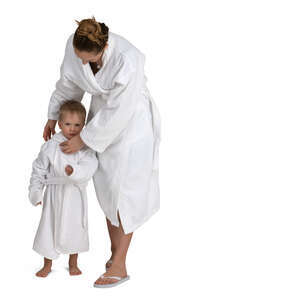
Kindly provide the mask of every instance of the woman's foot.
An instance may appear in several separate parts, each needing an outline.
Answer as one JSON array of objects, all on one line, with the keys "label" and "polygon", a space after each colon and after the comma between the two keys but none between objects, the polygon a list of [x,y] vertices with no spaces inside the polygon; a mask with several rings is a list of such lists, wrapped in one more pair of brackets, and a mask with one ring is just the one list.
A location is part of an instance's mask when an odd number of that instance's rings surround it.
[{"label": "woman's foot", "polygon": [[[103,274],[104,277],[109,276],[117,276],[122,278],[127,276],[127,273],[125,264],[123,265],[117,265],[112,263],[108,270]],[[95,282],[95,284],[99,285],[104,284],[109,284],[114,283],[118,281],[117,279],[107,278],[103,278],[99,277]]]},{"label": "woman's foot", "polygon": [[106,262],[105,267],[106,271],[111,267],[115,254],[116,249],[115,245],[114,247],[112,243],[111,248],[111,255],[110,259]]},{"label": "woman's foot", "polygon": [[105,267],[106,271],[107,270],[111,267],[113,261],[111,256],[111,258],[106,262]]}]

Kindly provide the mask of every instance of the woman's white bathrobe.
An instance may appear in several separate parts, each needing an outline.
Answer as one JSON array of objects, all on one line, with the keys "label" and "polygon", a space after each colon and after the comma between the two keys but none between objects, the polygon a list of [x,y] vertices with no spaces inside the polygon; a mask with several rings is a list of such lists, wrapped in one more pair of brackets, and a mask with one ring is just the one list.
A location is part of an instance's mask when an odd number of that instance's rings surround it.
[{"label": "woman's white bathrobe", "polygon": [[[29,199],[34,206],[39,202],[43,202],[43,208],[40,223],[34,241],[33,249],[41,255],[49,259],[56,259],[60,253],[71,254],[87,251],[89,247],[87,215],[87,203],[86,188],[87,182],[91,179],[97,168],[98,162],[95,152],[86,146],[79,151],[73,154],[64,154],[61,150],[59,144],[67,140],[60,131],[43,145],[37,158],[32,165],[32,172],[29,189]],[[73,168],[73,172],[69,177],[65,172],[65,167],[70,164]],[[45,185],[47,186],[43,195],[43,190]]]},{"label": "woman's white bathrobe", "polygon": [[48,119],[57,120],[59,107],[63,101],[72,99],[81,101],[85,91],[92,95],[92,99],[86,127],[82,131],[80,135],[85,144],[97,152],[99,167],[93,178],[95,188],[98,200],[106,216],[114,226],[119,226],[118,211],[125,234],[132,232],[154,214],[159,208],[158,153],[160,138],[160,117],[155,104],[146,86],[146,79],[144,75],[144,55],[125,39],[113,33],[109,33],[108,48],[104,51],[102,68],[94,75],[89,64],[84,64],[75,54],[72,42],[73,34],[69,37],[66,47],[64,59],[61,68],[61,76],[51,97],[48,112]]}]

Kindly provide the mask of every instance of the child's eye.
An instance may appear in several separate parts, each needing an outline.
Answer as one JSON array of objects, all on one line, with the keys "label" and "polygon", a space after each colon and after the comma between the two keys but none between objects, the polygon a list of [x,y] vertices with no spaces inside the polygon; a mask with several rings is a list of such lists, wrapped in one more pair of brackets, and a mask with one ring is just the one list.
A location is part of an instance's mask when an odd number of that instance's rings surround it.
[{"label": "child's eye", "polygon": [[69,123],[65,123],[66,126],[69,126],[71,124]]},{"label": "child's eye", "polygon": [[75,124],[75,126],[79,127],[81,125],[79,124]]}]

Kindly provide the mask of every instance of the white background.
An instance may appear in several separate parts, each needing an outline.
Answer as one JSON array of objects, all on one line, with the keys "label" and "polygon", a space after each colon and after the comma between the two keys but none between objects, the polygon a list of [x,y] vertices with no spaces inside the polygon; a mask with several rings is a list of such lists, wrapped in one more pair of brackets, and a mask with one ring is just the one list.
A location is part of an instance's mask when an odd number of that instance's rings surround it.
[{"label": "white background", "polygon": [[[10,1],[0,6],[1,124],[1,196],[0,225],[1,243],[0,270],[1,278],[0,298],[5,299],[122,299],[265,299],[299,299],[300,261],[299,225],[300,129],[299,101],[300,53],[299,31],[300,25],[298,1],[237,1],[210,0],[206,1],[140,1],[31,1]],[[68,275],[66,255],[54,261],[53,272],[45,279],[35,278],[34,274],[42,264],[42,258],[31,250],[42,207],[32,207],[26,196],[32,164],[43,142],[42,133],[46,120],[48,102],[57,80],[67,38],[76,28],[75,20],[92,17],[109,25],[111,31],[124,36],[146,55],[146,74],[149,80],[149,88],[162,114],[163,136],[161,147],[161,211],[135,232],[129,252],[127,269],[132,280],[114,289],[94,289],[92,284],[104,270],[104,264],[109,255],[109,242],[104,216],[97,202],[92,184],[89,185],[89,206],[90,252],[81,255],[79,262],[84,275],[75,278]],[[83,102],[88,108],[90,99],[87,94]]]}]

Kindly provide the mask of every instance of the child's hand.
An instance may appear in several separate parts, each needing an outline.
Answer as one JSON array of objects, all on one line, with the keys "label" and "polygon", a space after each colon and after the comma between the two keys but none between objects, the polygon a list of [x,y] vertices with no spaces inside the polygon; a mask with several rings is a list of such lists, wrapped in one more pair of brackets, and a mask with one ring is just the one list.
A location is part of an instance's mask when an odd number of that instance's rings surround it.
[{"label": "child's hand", "polygon": [[68,165],[65,167],[65,171],[69,177],[73,172],[73,170],[72,166]]}]

